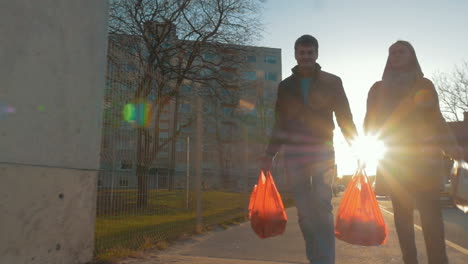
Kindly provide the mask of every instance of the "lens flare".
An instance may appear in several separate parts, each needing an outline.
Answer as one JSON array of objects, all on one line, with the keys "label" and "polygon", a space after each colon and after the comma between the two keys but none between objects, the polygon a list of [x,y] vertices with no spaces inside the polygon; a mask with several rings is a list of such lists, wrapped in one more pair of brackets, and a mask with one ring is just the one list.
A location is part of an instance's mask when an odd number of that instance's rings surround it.
[{"label": "lens flare", "polygon": [[129,103],[124,106],[123,113],[123,119],[127,122],[134,122],[135,120],[135,106],[133,104]]},{"label": "lens flare", "polygon": [[16,109],[13,107],[7,105],[7,104],[0,102],[0,118],[2,118],[6,117],[16,112]]},{"label": "lens flare", "polygon": [[126,122],[133,123],[137,126],[140,127],[148,127],[150,123],[152,115],[153,110],[152,108],[152,104],[145,102],[141,102],[135,104],[129,103],[125,105],[122,111],[122,114],[123,118]]},{"label": "lens flare", "polygon": [[247,101],[243,99],[240,99],[239,102],[239,107],[240,105],[241,109],[245,109],[250,110],[254,109],[255,105],[250,102]]},{"label": "lens flare", "polygon": [[386,148],[382,141],[380,141],[377,137],[373,136],[363,136],[355,140],[352,144],[352,148],[354,152],[360,160],[366,164],[374,164],[381,160],[386,152]]}]

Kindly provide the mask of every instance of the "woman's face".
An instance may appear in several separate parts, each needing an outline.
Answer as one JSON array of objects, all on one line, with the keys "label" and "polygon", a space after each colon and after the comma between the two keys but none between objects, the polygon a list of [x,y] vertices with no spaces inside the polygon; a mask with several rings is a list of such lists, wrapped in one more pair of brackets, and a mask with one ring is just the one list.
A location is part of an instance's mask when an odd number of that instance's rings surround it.
[{"label": "woman's face", "polygon": [[405,46],[401,44],[395,44],[390,48],[389,53],[389,59],[391,66],[395,69],[402,69],[409,64],[411,55],[409,49]]}]

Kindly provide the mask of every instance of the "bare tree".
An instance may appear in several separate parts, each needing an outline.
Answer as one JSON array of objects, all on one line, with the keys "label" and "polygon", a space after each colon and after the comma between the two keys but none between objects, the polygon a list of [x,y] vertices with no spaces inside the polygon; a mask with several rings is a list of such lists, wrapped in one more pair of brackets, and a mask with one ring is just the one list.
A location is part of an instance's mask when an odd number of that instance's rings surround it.
[{"label": "bare tree", "polygon": [[468,61],[465,61],[461,64],[455,66],[454,70],[449,73],[437,73],[433,79],[439,95],[442,113],[447,120],[454,121],[463,121],[463,113],[468,111]]},{"label": "bare tree", "polygon": [[[180,98],[180,86],[187,82],[198,83],[197,87],[201,87],[215,80],[223,87],[223,77],[218,69],[219,65],[206,59],[203,55],[206,50],[212,49],[217,52],[227,45],[251,43],[259,35],[260,25],[258,16],[262,1],[258,0],[110,0],[110,19],[109,24],[110,40],[117,49],[126,53],[136,65],[137,70],[129,77],[136,85],[133,102],[150,102],[154,114],[151,125],[138,127],[137,153],[138,207],[145,207],[147,203],[147,192],[148,170],[160,151],[165,147],[171,145],[174,154],[175,140],[183,127],[191,124],[193,118],[187,117],[184,123],[179,125],[178,107]],[[166,140],[160,142],[160,123],[161,115],[171,104],[175,105],[173,120],[173,134]],[[215,74],[199,74],[211,71]],[[174,156],[170,166],[174,168]],[[114,53],[110,51],[108,56],[112,57]],[[225,59],[217,64],[227,63]],[[173,182],[168,184],[173,187]]]}]

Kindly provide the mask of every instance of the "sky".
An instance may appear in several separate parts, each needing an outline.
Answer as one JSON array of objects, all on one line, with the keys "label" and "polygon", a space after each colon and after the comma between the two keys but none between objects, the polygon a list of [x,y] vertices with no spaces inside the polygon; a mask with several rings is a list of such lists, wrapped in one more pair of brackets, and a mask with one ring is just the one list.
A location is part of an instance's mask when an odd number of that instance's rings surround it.
[{"label": "sky", "polygon": [[[468,60],[468,0],[395,0],[391,1],[379,0],[265,0],[262,18],[265,28],[262,39],[255,45],[282,49],[282,80],[290,75],[290,69],[296,65],[294,57],[294,42],[300,35],[309,34],[317,38],[319,43],[319,57],[317,61],[323,70],[341,77],[357,127],[361,129],[365,113],[367,94],[373,83],[380,80],[388,54],[388,47],[397,40],[407,40],[413,45],[425,76],[430,79],[438,72],[451,72],[454,66]],[[336,132],[335,144],[339,174],[352,174],[356,168],[356,161],[351,154],[340,133]],[[372,168],[367,172],[373,174]]]}]

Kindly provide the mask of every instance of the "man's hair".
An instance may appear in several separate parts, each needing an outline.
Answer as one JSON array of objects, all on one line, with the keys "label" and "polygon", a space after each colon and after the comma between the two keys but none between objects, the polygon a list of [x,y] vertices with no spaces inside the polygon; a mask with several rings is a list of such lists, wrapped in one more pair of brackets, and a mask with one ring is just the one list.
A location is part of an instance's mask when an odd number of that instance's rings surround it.
[{"label": "man's hair", "polygon": [[318,50],[319,47],[318,42],[316,38],[310,35],[304,35],[300,37],[296,40],[294,47],[296,51],[298,45],[309,46],[313,46]]}]

